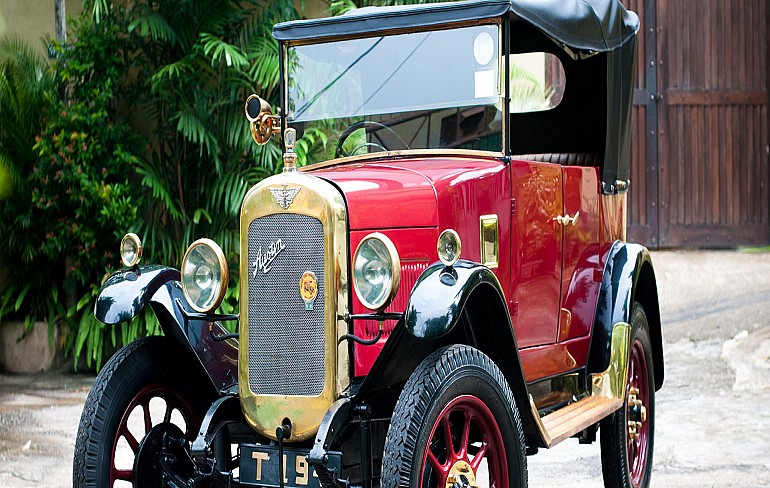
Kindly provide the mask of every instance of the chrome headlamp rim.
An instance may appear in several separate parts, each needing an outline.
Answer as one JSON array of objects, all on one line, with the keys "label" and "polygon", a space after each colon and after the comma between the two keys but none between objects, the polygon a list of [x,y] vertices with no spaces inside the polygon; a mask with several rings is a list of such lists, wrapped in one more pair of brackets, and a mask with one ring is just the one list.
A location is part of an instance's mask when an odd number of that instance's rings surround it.
[{"label": "chrome headlamp rim", "polygon": [[[447,267],[453,266],[459,259],[461,254],[462,246],[461,240],[459,234],[454,229],[448,228],[441,232],[437,241],[436,247],[439,260]],[[457,249],[452,258],[447,257],[442,249],[442,241],[447,239],[451,239],[455,244]]]},{"label": "chrome headlamp rim", "polygon": [[[401,270],[400,258],[393,242],[385,235],[379,232],[375,232],[367,235],[360,241],[353,256],[352,270],[353,276],[353,289],[360,303],[366,308],[377,312],[381,312],[391,304],[400,286]],[[365,243],[371,240],[377,240],[384,244],[388,254],[392,269],[390,288],[384,299],[377,303],[369,302],[361,293],[358,288],[358,278],[355,270],[359,253]]]},{"label": "chrome headlamp rim", "polygon": [[[229,282],[229,271],[224,253],[218,244],[213,240],[206,238],[201,238],[192,243],[186,251],[182,261],[181,272],[181,281],[183,292],[188,303],[196,312],[203,313],[208,313],[215,310],[221,303],[224,298]],[[217,260],[221,278],[219,284],[218,289],[216,289],[216,299],[207,307],[199,307],[190,296],[184,274],[185,266],[192,251],[198,246],[204,246],[212,250]]]},{"label": "chrome headlamp rim", "polygon": [[[121,258],[121,261],[125,267],[130,268],[136,266],[142,258],[142,244],[140,239],[136,233],[127,233],[121,240],[119,253]],[[125,247],[128,242],[133,243],[136,249],[133,259],[127,261],[124,251],[125,251]]]}]

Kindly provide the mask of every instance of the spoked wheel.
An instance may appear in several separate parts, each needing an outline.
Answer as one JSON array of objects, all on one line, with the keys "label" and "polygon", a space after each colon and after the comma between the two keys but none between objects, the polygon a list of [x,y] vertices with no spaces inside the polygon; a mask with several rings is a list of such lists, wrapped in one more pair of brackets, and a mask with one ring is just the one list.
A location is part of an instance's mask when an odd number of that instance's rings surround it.
[{"label": "spoked wheel", "polygon": [[654,435],[654,380],[648,324],[644,310],[640,304],[635,303],[631,316],[632,334],[625,402],[623,407],[601,423],[602,468],[606,487],[645,488],[649,486],[651,477]]},{"label": "spoked wheel", "polygon": [[467,346],[453,346],[437,351],[426,358],[411,376],[398,400],[386,439],[381,480],[381,487],[439,488],[458,487],[519,488],[527,485],[526,463],[521,422],[511,391],[501,372],[490,359],[477,350]]},{"label": "spoked wheel", "polygon": [[[138,340],[117,352],[101,370],[86,400],[77,435],[73,468],[73,487],[78,488],[115,488],[132,486],[140,473],[143,487],[161,486],[160,476],[155,474],[154,450],[158,451],[157,442],[143,443],[151,431],[181,432],[188,441],[193,441],[203,417],[212,400],[213,390],[207,379],[196,373],[192,365],[191,353],[172,341],[162,337],[152,337]],[[150,463],[137,463],[137,459],[153,459]]]},{"label": "spoked wheel", "polygon": [[433,427],[423,461],[421,487],[443,487],[460,483],[460,485],[479,486],[476,479],[479,472],[488,474],[491,481],[490,485],[499,488],[508,488],[506,455],[502,435],[491,411],[479,398],[469,395],[464,395],[451,400],[438,417]]}]

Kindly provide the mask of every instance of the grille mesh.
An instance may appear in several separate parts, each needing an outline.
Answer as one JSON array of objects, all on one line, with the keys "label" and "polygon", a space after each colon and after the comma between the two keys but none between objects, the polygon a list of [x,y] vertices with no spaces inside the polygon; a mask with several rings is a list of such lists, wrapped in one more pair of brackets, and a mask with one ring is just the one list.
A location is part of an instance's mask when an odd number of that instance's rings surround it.
[{"label": "grille mesh", "polygon": [[[325,313],[324,292],[325,287],[323,226],[320,221],[308,216],[293,214],[275,214],[252,220],[248,230],[249,288],[248,296],[249,332],[249,386],[256,395],[272,394],[317,396],[322,392],[324,384],[324,317]],[[313,311],[307,311],[299,293],[300,277],[307,271],[314,272],[318,282],[318,292]],[[271,257],[271,245],[274,249],[284,247],[266,266],[264,256]],[[263,267],[254,266],[261,253]],[[265,266],[270,270],[263,273]]]}]

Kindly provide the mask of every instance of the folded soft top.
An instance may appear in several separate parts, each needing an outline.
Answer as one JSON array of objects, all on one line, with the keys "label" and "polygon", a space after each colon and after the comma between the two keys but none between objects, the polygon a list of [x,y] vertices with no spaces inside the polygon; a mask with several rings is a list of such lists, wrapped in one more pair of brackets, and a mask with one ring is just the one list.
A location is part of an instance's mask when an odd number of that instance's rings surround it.
[{"label": "folded soft top", "polygon": [[549,36],[573,49],[604,52],[614,50],[633,38],[639,26],[639,19],[633,12],[626,10],[619,0],[472,0],[457,2],[385,7],[372,7],[357,9],[336,17],[285,22],[275,25],[272,36],[281,41],[304,41],[362,35],[370,35],[384,32],[492,19],[510,13],[539,29]]}]

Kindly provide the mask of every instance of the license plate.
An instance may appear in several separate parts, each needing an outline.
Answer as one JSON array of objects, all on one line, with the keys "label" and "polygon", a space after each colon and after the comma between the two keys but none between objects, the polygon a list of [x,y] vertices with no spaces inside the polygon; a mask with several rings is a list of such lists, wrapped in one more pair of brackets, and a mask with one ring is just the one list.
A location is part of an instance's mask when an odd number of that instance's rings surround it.
[{"label": "license plate", "polygon": [[[278,447],[248,444],[241,444],[240,484],[263,487],[279,487],[279,462]],[[284,468],[284,487],[289,488],[321,488],[320,481],[313,467],[305,459],[310,450],[284,447],[282,463]],[[341,471],[342,459],[341,453],[335,452],[330,452],[326,466],[331,471],[335,469],[338,477]]]}]

